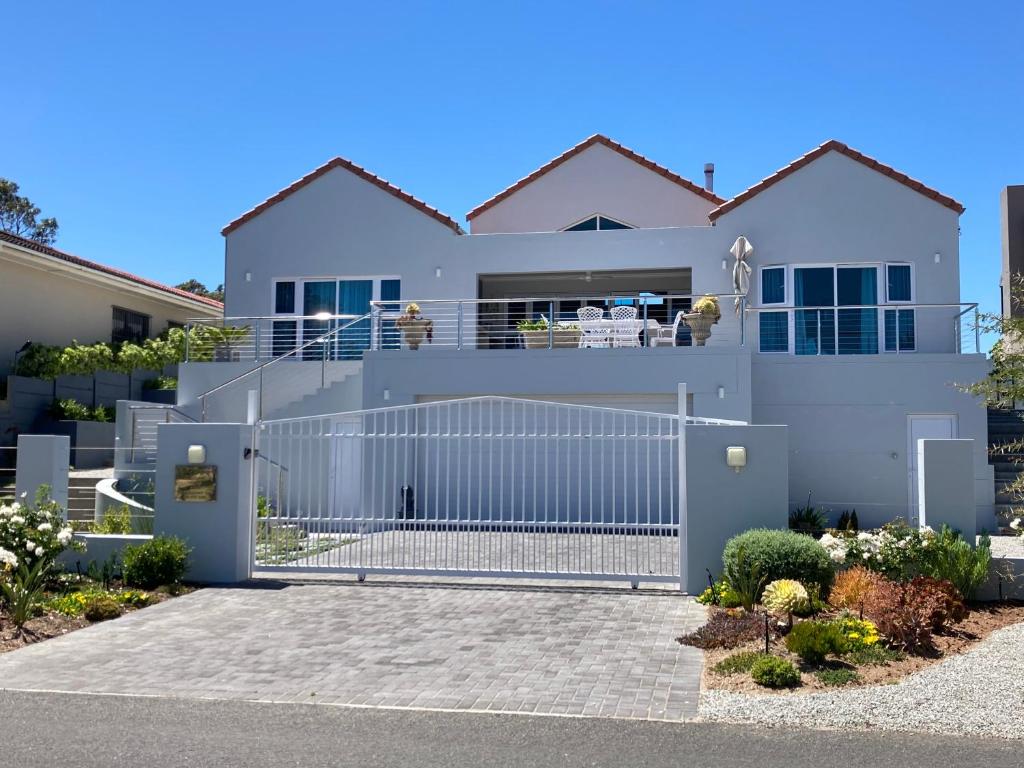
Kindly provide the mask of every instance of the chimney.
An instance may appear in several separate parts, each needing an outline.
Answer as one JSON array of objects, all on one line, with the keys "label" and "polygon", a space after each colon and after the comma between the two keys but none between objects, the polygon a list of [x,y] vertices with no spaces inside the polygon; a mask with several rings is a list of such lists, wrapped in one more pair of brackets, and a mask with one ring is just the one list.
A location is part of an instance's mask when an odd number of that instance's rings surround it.
[{"label": "chimney", "polygon": [[705,178],[704,185],[705,189],[709,192],[713,192],[713,182],[715,167],[713,163],[706,163],[704,166],[704,174]]}]

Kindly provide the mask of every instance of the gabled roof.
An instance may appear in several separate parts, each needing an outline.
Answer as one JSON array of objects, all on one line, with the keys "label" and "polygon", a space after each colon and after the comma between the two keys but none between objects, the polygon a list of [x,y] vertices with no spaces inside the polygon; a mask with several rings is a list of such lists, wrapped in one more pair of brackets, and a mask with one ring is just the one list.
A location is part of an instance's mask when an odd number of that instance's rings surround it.
[{"label": "gabled roof", "polygon": [[473,209],[465,217],[470,220],[502,201],[539,178],[595,144],[601,144],[665,178],[717,205],[724,203],[724,199],[626,147],[600,134],[594,134]]},{"label": "gabled roof", "polygon": [[336,168],[345,169],[378,187],[449,227],[457,234],[463,234],[463,230],[453,219],[396,186],[348,160],[341,157],[335,157],[278,192],[228,224],[222,229],[221,234],[226,235],[269,208],[288,197],[295,192]]},{"label": "gabled roof", "polygon": [[831,151],[836,151],[920,193],[960,214],[966,209],[961,203],[886,165],[854,149],[843,143],[833,139],[826,142],[734,197],[709,213],[709,220],[713,222],[722,215],[732,210],[771,186]]},{"label": "gabled roof", "polygon": [[170,286],[115,268],[100,264],[4,231],[0,231],[0,240],[68,263],[156,290],[220,310],[224,308],[223,303],[209,298],[200,296],[184,290]]}]

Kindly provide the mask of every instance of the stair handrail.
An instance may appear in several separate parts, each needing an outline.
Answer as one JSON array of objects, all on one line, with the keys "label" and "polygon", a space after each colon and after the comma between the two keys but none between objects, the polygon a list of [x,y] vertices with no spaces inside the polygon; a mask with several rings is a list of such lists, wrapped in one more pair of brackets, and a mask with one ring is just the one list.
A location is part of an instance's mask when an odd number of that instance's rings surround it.
[{"label": "stair handrail", "polygon": [[[253,375],[258,375],[259,382],[257,404],[257,419],[262,419],[263,381],[263,370],[287,358],[295,356],[306,349],[317,344],[326,344],[332,337],[364,320],[372,320],[373,314],[372,310],[360,316],[350,315],[335,316],[329,319],[338,319],[353,318],[348,322],[323,335],[318,337],[230,379],[201,394],[197,398],[201,407],[201,421],[205,422],[207,413],[207,398],[211,395],[232,385],[243,379]],[[324,386],[327,355],[322,356],[321,386]]]}]

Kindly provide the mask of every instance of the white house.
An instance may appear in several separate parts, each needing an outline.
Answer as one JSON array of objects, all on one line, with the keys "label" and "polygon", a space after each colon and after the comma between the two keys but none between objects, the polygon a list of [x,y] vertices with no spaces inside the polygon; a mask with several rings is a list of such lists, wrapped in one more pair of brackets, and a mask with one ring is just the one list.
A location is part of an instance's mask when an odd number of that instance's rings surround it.
[{"label": "white house", "polygon": [[[675,414],[677,384],[687,384],[692,415],[789,426],[789,502],[857,512],[863,525],[914,516],[916,507],[916,440],[925,436],[974,439],[975,498],[979,528],[994,525],[985,409],[955,385],[980,379],[989,370],[973,325],[975,307],[960,296],[958,230],[962,204],[837,141],[828,141],[728,200],[712,192],[710,166],[702,187],[601,135],[592,136],[468,212],[468,233],[453,219],[349,161],[335,158],[225,226],[226,323],[248,329],[246,340],[224,362],[183,364],[178,407],[209,420],[243,421],[249,390],[257,390],[262,418],[314,415],[488,394]],[[717,296],[721,316],[704,345],[683,317],[704,294]],[[737,295],[732,247],[742,235],[752,246],[749,294]],[[634,307],[636,315],[624,333],[609,317],[615,307]],[[524,337],[518,324],[543,318],[563,323]],[[580,326],[578,311],[587,305],[600,309],[601,319]],[[400,314],[411,301],[420,307],[419,321],[403,321]]]}]

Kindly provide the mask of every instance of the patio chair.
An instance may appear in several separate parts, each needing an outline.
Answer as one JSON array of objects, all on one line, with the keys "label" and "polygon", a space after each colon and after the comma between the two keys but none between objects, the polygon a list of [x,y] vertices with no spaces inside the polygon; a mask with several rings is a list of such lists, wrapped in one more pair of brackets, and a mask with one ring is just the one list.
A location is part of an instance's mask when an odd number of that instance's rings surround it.
[{"label": "patio chair", "polygon": [[676,346],[678,342],[678,334],[680,325],[685,323],[684,317],[687,313],[683,310],[676,313],[672,326],[662,326],[658,328],[656,334],[652,335],[650,340],[651,346]]},{"label": "patio chair", "polygon": [[585,306],[577,310],[577,315],[580,322],[581,333],[579,348],[605,348],[609,346],[609,329],[603,322],[604,311],[601,307]]},{"label": "patio chair", "polygon": [[613,306],[610,312],[612,321],[611,342],[614,347],[641,347],[639,338],[642,322],[637,320],[637,310],[635,306],[620,305]]}]

